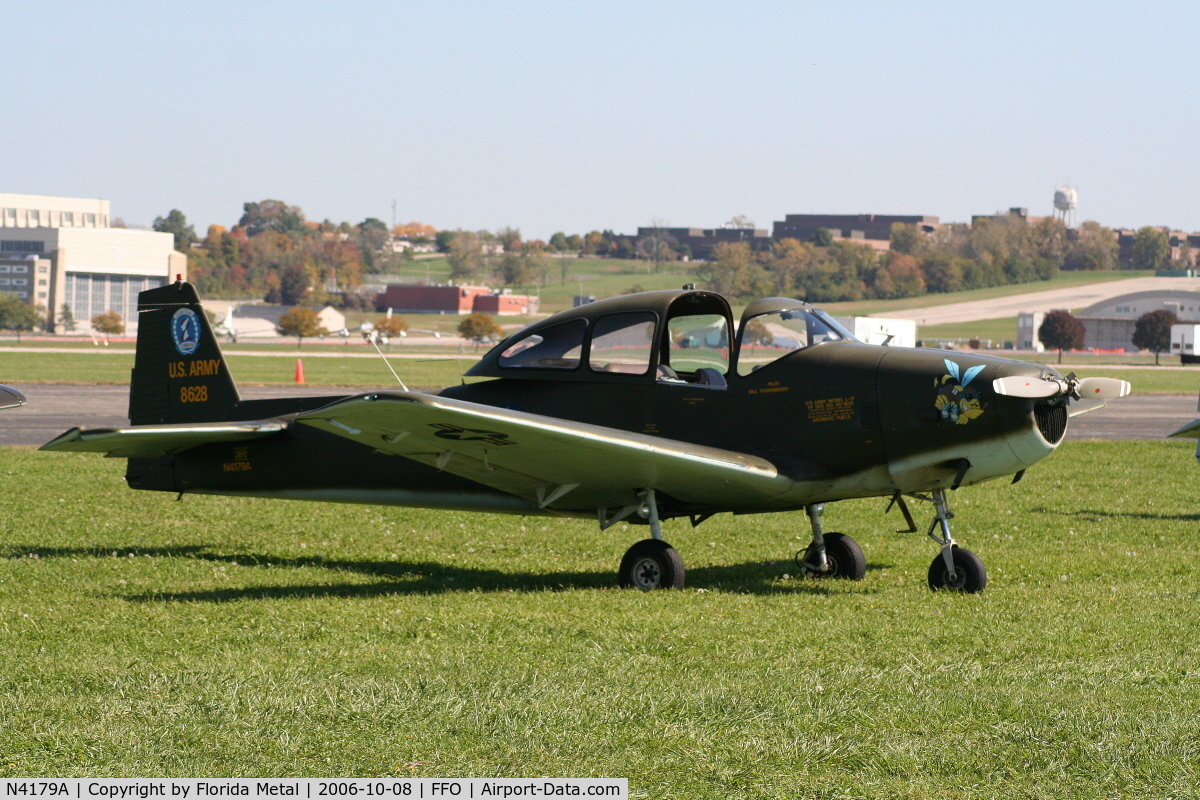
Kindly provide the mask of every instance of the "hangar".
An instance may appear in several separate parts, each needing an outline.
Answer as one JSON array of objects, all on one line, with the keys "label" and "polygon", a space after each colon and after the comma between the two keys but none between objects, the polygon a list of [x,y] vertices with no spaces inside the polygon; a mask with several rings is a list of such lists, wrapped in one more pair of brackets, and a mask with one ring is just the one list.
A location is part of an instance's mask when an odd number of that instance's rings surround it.
[{"label": "hangar", "polygon": [[63,332],[60,320],[64,303],[81,329],[86,329],[88,319],[108,311],[120,313],[131,332],[137,324],[136,298],[140,291],[165,284],[176,275],[186,275],[187,256],[174,250],[174,239],[170,233],[111,227],[109,200],[0,193],[0,280],[8,280],[0,288],[44,310],[49,331]]}]

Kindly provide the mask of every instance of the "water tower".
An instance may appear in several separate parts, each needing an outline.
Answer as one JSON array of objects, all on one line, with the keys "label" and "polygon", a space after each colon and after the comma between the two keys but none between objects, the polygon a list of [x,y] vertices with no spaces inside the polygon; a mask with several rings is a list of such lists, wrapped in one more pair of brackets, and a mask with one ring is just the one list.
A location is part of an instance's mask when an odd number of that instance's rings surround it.
[{"label": "water tower", "polygon": [[1062,220],[1068,228],[1076,228],[1076,210],[1078,197],[1076,190],[1067,185],[1063,186],[1054,193],[1054,216]]}]

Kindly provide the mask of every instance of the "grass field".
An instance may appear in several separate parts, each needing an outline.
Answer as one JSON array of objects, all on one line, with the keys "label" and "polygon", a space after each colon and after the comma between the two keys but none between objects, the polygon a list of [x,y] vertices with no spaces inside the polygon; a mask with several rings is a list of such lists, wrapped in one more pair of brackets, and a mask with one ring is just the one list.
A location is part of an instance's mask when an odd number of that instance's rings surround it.
[{"label": "grass field", "polygon": [[395,509],[136,493],[122,487],[122,461],[0,448],[7,492],[0,494],[0,636],[0,776],[625,776],[639,798],[1179,798],[1200,796],[1200,632],[1196,489],[1200,477],[1187,442],[1070,442],[1016,486],[1000,481],[955,492],[956,535],[988,565],[992,583],[981,596],[933,594],[923,584],[936,548],[919,534],[892,534],[901,521],[878,500],[837,503],[827,509],[828,527],[853,533],[864,544],[869,573],[862,583],[797,580],[790,558],[807,537],[802,514],[715,518],[694,530],[678,519],[665,532],[689,565],[687,590],[646,594],[614,589],[616,561],[644,528],[597,530],[594,523]]},{"label": "grass field", "polygon": [[[133,352],[59,353],[0,352],[0,382],[19,386],[24,383],[128,383],[133,361]],[[1077,364],[1071,368],[1081,377],[1096,375],[1130,380],[1136,394],[1195,394],[1200,386],[1200,367],[1180,369],[1155,368],[1150,357],[1140,357],[1140,363],[1131,365],[1111,357],[1092,361],[1074,354],[1066,354],[1066,361]],[[388,387],[396,382],[379,358],[308,357],[303,359],[307,384],[314,386]],[[478,379],[460,377],[478,358],[472,351],[460,357],[450,348],[449,352],[413,358],[393,358],[389,361],[409,388],[429,390]],[[239,355],[235,352],[226,355],[235,380],[242,385],[275,385],[293,383],[295,357]],[[1036,361],[1056,367],[1056,353],[1042,353]],[[1031,353],[1027,360],[1035,360]]]},{"label": "grass field", "polygon": [[[94,353],[0,353],[0,381],[18,386],[23,383],[93,383],[128,384],[134,358],[132,351],[125,353],[100,352]],[[395,379],[380,358],[303,357],[306,383],[313,386],[388,387],[396,385]],[[414,358],[391,358],[389,362],[409,388],[426,389],[442,388],[460,382],[460,374],[476,362],[477,356],[470,353],[460,357],[452,351],[441,355],[431,355]],[[295,360],[292,356],[255,356],[232,353],[225,355],[235,381],[242,385],[292,384],[294,378]]]}]

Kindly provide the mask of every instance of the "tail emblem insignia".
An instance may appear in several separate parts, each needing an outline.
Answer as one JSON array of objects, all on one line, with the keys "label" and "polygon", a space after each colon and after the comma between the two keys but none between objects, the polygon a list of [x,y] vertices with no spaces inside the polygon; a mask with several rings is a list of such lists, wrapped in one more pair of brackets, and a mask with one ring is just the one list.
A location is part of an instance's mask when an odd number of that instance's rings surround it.
[{"label": "tail emblem insignia", "polygon": [[188,308],[181,308],[173,314],[170,324],[171,335],[176,349],[181,355],[188,356],[194,354],[200,343],[200,322],[196,313]]}]

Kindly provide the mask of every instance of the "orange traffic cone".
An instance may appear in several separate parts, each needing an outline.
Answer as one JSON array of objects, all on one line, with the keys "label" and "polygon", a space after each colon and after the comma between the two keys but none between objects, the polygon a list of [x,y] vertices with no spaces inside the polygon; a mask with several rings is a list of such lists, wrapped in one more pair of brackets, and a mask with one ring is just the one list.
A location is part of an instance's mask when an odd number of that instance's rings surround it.
[{"label": "orange traffic cone", "polygon": [[301,359],[297,359],[294,376],[294,382],[298,384],[305,384],[305,378],[303,364]]}]

